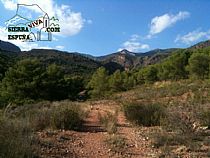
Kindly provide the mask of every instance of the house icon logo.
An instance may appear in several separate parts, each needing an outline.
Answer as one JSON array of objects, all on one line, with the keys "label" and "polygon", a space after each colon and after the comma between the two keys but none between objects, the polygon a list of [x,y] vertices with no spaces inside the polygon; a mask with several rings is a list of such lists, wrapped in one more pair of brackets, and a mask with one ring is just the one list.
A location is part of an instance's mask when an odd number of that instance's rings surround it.
[{"label": "house icon logo", "polygon": [[51,41],[52,39],[52,33],[51,32],[47,32],[47,38],[46,39],[42,39],[42,32],[46,32],[46,29],[49,28],[50,24],[50,20],[48,14],[46,13],[43,18],[43,28],[40,29],[40,31],[37,31],[37,40],[39,41],[46,40]]},{"label": "house icon logo", "polygon": [[60,32],[59,19],[54,16],[50,18],[49,15],[36,4],[29,5],[23,4],[17,4],[17,10],[15,15],[11,18],[5,22],[5,23],[7,27],[6,28],[8,31],[8,40],[20,40],[24,42],[47,41],[52,41],[52,34],[55,33]]}]

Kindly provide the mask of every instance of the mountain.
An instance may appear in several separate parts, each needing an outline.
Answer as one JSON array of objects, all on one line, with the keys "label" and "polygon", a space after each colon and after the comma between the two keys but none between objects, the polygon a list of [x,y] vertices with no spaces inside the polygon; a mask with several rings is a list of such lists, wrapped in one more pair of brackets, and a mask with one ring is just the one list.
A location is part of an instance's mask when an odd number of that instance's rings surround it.
[{"label": "mountain", "polygon": [[20,48],[17,46],[9,42],[1,41],[0,39],[0,50],[11,52],[17,52],[15,53],[21,52]]},{"label": "mountain", "polygon": [[196,49],[203,48],[210,47],[210,40],[205,40],[207,41],[203,41],[196,44],[190,47],[190,49]]},{"label": "mountain", "polygon": [[20,52],[14,52],[14,50],[7,51],[0,49],[0,80],[4,77],[5,73],[8,69],[10,67],[14,65],[15,61],[16,60],[18,55]]},{"label": "mountain", "polygon": [[[118,69],[121,70],[127,70],[140,67],[158,63],[160,62],[169,56],[180,48],[160,49],[156,49],[143,53],[136,53],[129,51],[125,49],[114,53],[103,56],[96,57],[88,54],[83,54],[76,52],[67,52],[50,49],[33,49],[29,51],[20,51],[20,48],[8,42],[0,41],[0,53],[2,61],[2,65],[4,65],[9,56],[9,58],[15,59],[10,61],[15,61],[18,59],[33,58],[37,58],[41,60],[44,64],[48,65],[54,63],[63,67],[66,73],[86,76],[90,76],[95,70],[101,66],[104,66],[111,74]],[[187,49],[202,48],[210,46],[210,40],[201,42],[193,46]]]},{"label": "mountain", "polygon": [[138,53],[138,56],[151,56],[159,53],[160,54],[170,54],[172,52],[179,50],[179,48],[171,48],[167,49],[156,49],[143,53]]},{"label": "mountain", "polygon": [[118,67],[118,69],[129,69],[138,67],[145,66],[157,63],[161,61],[170,55],[170,53],[174,52],[175,51],[179,49],[177,48],[173,48],[169,49],[157,49],[144,53],[137,53],[131,52],[125,49],[122,50],[118,52],[110,54],[105,56],[97,57],[97,61],[98,60],[104,64],[106,67],[106,65],[114,67]]},{"label": "mountain", "polygon": [[[22,59],[29,58],[37,58],[47,65],[54,63],[63,67],[66,73],[70,74],[85,75],[89,74],[90,76],[98,67],[103,66],[111,73],[117,70],[126,70],[134,68],[148,65],[157,63],[169,56],[169,54],[178,49],[157,49],[144,53],[137,53],[131,52],[125,49],[108,55],[97,57],[92,56],[88,54],[83,54],[76,52],[70,52],[72,53],[67,52],[50,49],[33,49],[30,51],[22,51],[16,46],[8,42],[3,42],[2,40],[0,47],[2,44],[1,50],[4,50],[0,53],[11,57],[12,58]],[[11,54],[10,51],[18,53],[19,54]]]},{"label": "mountain", "polygon": [[83,56],[89,58],[93,60],[97,60],[97,57],[93,56],[94,55],[87,54],[76,52],[75,53]]},{"label": "mountain", "polygon": [[113,67],[111,68],[115,67],[114,70],[115,68],[122,69],[127,69],[134,65],[134,61],[136,60],[136,55],[133,53],[125,49],[124,50],[111,54],[105,56],[97,57],[97,61],[98,60],[103,63],[104,66],[105,64],[105,67]]},{"label": "mountain", "polygon": [[92,73],[98,68],[103,65],[99,62],[74,52],[72,53],[61,51],[50,49],[33,49],[30,51],[24,51],[19,54],[19,58],[21,59],[28,58],[37,58],[47,65],[54,63],[63,67],[66,73],[70,74],[81,75],[87,75]]}]

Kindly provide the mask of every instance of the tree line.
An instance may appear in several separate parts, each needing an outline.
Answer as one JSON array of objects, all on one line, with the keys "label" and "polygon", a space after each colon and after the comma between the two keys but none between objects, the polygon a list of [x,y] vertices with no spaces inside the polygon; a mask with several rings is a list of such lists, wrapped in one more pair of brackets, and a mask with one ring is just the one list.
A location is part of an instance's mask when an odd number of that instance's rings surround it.
[{"label": "tree line", "polygon": [[[103,67],[97,69],[90,79],[75,75],[66,73],[64,68],[55,64],[51,64],[47,65],[39,59],[34,58],[30,58],[19,60],[13,65],[10,64],[9,68],[5,69],[1,69],[0,96],[1,107],[11,102],[19,104],[42,100],[51,100],[49,101],[58,100],[69,99],[73,100],[80,99],[80,92],[84,91],[87,96],[98,98],[108,96],[116,92],[125,91],[130,89],[137,85],[159,81],[169,80],[192,79],[210,79],[210,48],[206,48],[204,49],[183,49],[175,52],[162,62],[157,64],[135,69],[128,71],[122,71],[118,70],[111,74]],[[6,59],[1,62],[0,63],[5,63]],[[2,65],[1,68],[5,68]]]},{"label": "tree line", "polygon": [[55,64],[51,64],[47,66],[39,60],[37,59],[25,59],[18,61],[15,65],[11,67],[6,71],[5,75],[0,84],[0,99],[2,106],[7,103],[12,102],[20,104],[27,102],[31,102],[39,100],[58,100],[69,99],[73,100],[77,98],[79,93],[84,87],[83,80],[81,77],[77,76],[66,75],[62,67]]},{"label": "tree line", "polygon": [[116,71],[113,75],[108,75],[107,71],[102,67],[97,70],[93,75],[88,85],[89,90],[89,94],[95,97],[99,97],[109,95],[113,92],[122,91],[130,89],[135,86],[147,83],[152,83],[158,81],[174,80],[187,79],[199,79],[203,80],[206,79],[210,79],[210,48],[205,48],[203,49],[185,49],[179,50],[175,52],[161,63],[156,64],[132,70],[128,72],[122,71],[124,72]]}]

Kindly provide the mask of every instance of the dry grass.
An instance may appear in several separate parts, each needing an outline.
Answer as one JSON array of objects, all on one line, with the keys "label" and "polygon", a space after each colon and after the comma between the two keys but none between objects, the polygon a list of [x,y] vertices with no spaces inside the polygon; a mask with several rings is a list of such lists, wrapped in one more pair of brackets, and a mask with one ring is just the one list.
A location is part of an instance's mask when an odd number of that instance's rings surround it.
[{"label": "dry grass", "polygon": [[[165,82],[160,82],[153,84],[149,84],[140,86],[133,90],[124,93],[120,93],[116,95],[115,99],[122,103],[129,102],[127,103],[131,105],[135,105],[136,108],[127,108],[125,112],[127,118],[134,121],[136,120],[140,120],[140,124],[145,124],[141,122],[147,116],[152,118],[152,113],[138,111],[136,107],[142,109],[136,105],[149,105],[157,104],[161,106],[165,107],[165,111],[166,117],[164,117],[155,125],[160,125],[161,131],[157,131],[151,134],[153,137],[153,145],[158,148],[162,150],[162,157],[174,157],[181,156],[189,154],[193,157],[199,156],[208,157],[208,152],[203,151],[203,147],[206,150],[210,150],[210,146],[207,140],[209,139],[209,133],[207,127],[209,128],[210,117],[209,113],[210,91],[210,84],[209,80],[203,81],[198,81],[185,80],[181,81]],[[181,149],[182,148],[182,153],[179,153]]]},{"label": "dry grass", "polygon": [[99,120],[102,125],[109,134],[112,134],[117,133],[117,121],[118,111],[113,112],[115,113],[108,112],[102,116],[100,113],[98,114]]},{"label": "dry grass", "polygon": [[125,138],[119,135],[111,135],[106,141],[106,142],[109,146],[112,152],[115,153],[122,155],[123,152],[125,152],[127,146]]}]

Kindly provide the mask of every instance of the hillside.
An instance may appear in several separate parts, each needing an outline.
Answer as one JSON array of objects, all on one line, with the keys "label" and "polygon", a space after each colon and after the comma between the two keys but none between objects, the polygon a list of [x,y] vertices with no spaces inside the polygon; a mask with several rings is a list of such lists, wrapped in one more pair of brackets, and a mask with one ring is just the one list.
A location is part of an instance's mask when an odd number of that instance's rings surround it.
[{"label": "hillside", "polygon": [[210,40],[206,40],[208,41],[203,41],[196,44],[190,47],[190,49],[196,49],[205,48],[210,46]]},{"label": "hillside", "polygon": [[20,52],[21,52],[20,48],[17,46],[9,42],[7,42],[0,40],[0,50],[4,51],[13,52],[17,52],[15,53]]},{"label": "hillside", "polygon": [[[20,52],[18,47],[8,42],[1,41],[2,45],[0,45],[2,50],[0,54],[3,54],[10,58],[22,59],[27,58],[38,58],[47,65],[50,64],[55,63],[63,67],[64,67],[66,73],[80,74],[84,75],[85,74],[92,74],[98,67],[103,66],[111,73],[119,69],[121,71],[130,69],[149,65],[157,63],[161,61],[165,58],[169,56],[171,52],[175,51],[177,49],[158,49],[154,50],[144,53],[137,53],[131,52],[127,50],[124,50],[104,56],[96,57],[86,54],[81,54],[77,52],[68,52],[49,49],[35,49],[28,51],[24,51]],[[7,49],[7,45],[9,48],[11,49]]]},{"label": "hillside", "polygon": [[4,75],[8,68],[12,66],[15,62],[17,58],[18,54],[19,53],[13,52],[0,50],[0,78],[1,80],[4,76]]},{"label": "hillside", "polygon": [[156,49],[143,53],[138,53],[135,55],[140,56],[151,56],[157,54],[169,54],[180,49],[181,48],[170,48],[168,49]]},{"label": "hillside", "polygon": [[142,53],[137,53],[131,52],[125,49],[115,53],[110,54],[105,56],[97,57],[97,59],[106,65],[114,65],[114,63],[120,67],[128,70],[128,69],[140,67],[149,65],[157,63],[161,61],[170,55],[170,54],[179,49],[172,48],[170,49],[156,49],[148,52]]},{"label": "hillside", "polygon": [[[8,42],[0,41],[0,47],[1,51],[0,54],[7,57],[9,59],[37,58],[44,62],[46,65],[50,64],[55,63],[63,67],[64,67],[66,73],[79,74],[85,75],[86,74],[92,74],[95,70],[101,66],[103,66],[111,73],[117,70],[129,70],[133,68],[137,68],[158,63],[160,63],[164,59],[169,57],[172,53],[182,49],[177,48],[163,49],[157,49],[153,50],[143,53],[137,53],[131,52],[125,49],[120,51],[103,56],[96,57],[88,54],[83,54],[76,52],[68,52],[49,49],[32,49],[34,50],[20,52],[20,48]],[[191,47],[186,49],[194,49],[205,48],[210,46],[210,40],[206,40],[208,41],[201,42]],[[5,68],[1,68],[4,73],[7,67],[7,65]],[[5,65],[2,62],[1,65]],[[2,57],[0,58],[6,58]]]},{"label": "hillside", "polygon": [[54,63],[63,67],[64,67],[66,73],[75,74],[83,74],[81,75],[89,74],[93,73],[97,68],[101,66],[102,65],[98,62],[89,58],[83,56],[77,53],[72,53],[55,50],[47,49],[34,49],[30,51],[25,51],[20,53],[18,57],[22,59],[27,58],[37,58],[47,65]]}]

